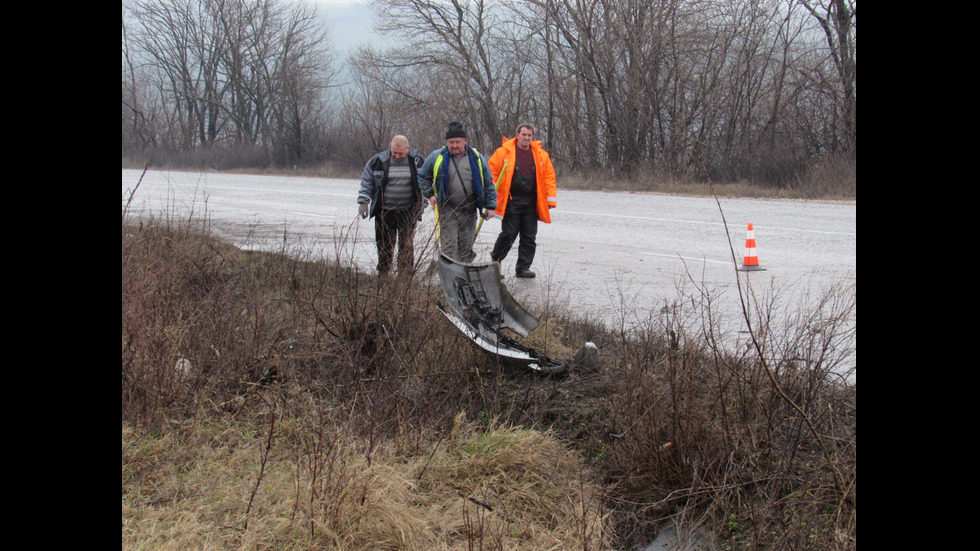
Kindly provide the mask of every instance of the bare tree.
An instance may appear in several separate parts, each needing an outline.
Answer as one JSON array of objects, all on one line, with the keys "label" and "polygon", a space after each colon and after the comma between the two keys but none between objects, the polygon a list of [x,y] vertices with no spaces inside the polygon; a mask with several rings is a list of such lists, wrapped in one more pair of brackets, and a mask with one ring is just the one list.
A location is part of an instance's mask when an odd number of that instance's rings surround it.
[{"label": "bare tree", "polygon": [[[826,0],[812,1],[800,0],[800,3],[818,23],[824,35],[829,57],[836,72],[836,81],[826,80],[822,83],[832,87],[838,92],[833,95],[839,111],[839,117],[844,129],[841,135],[841,143],[834,145],[856,156],[856,0]],[[821,72],[820,76],[826,78]]]},{"label": "bare tree", "polygon": [[124,149],[129,146],[139,149],[145,148],[155,143],[154,131],[152,127],[154,114],[147,103],[149,95],[144,91],[145,84],[141,69],[137,65],[133,57],[132,44],[127,31],[127,24],[125,6],[123,6],[122,21],[122,140]]},{"label": "bare tree", "polygon": [[387,52],[386,58],[392,67],[426,66],[433,95],[444,99],[444,124],[453,118],[465,121],[473,128],[471,134],[496,141],[504,132],[500,119],[501,98],[506,94],[502,91],[517,79],[523,69],[521,61],[507,54],[514,45],[513,27],[505,4],[500,2],[448,0],[381,0],[375,3],[378,30],[398,36],[403,46]]},{"label": "bare tree", "polygon": [[548,82],[570,83],[558,103],[565,112],[560,116],[585,131],[578,135],[574,126],[566,127],[565,137],[570,139],[577,164],[588,167],[603,167],[630,172],[642,166],[648,167],[677,135],[673,130],[685,119],[677,114],[665,117],[669,112],[684,108],[684,102],[690,99],[690,89],[680,89],[678,77],[696,64],[690,63],[690,29],[686,22],[693,12],[684,2],[650,2],[634,0],[600,0],[596,2],[577,0],[531,0],[543,12],[548,25],[552,27],[546,35],[552,42],[547,49],[551,63]]},{"label": "bare tree", "polygon": [[200,65],[192,56],[194,48],[191,32],[195,26],[194,0],[186,0],[169,4],[145,2],[137,2],[134,6],[134,12],[139,25],[138,40],[142,51],[155,66],[158,72],[161,91],[166,95],[174,115],[174,120],[179,126],[176,144],[172,144],[179,149],[189,149],[196,144],[195,128],[199,127],[202,106],[197,99],[203,97],[201,91]]},{"label": "bare tree", "polygon": [[275,130],[273,136],[276,153],[281,163],[293,164],[303,161],[317,137],[314,131],[322,121],[322,92],[332,86],[337,74],[333,68],[334,52],[328,36],[320,25],[315,9],[306,4],[289,4],[274,17],[272,30],[262,36],[272,35],[271,56],[266,57],[261,65],[271,110],[270,124]]},{"label": "bare tree", "polygon": [[537,123],[561,171],[605,172],[643,181],[661,177],[697,180],[707,175],[717,181],[748,180],[782,186],[830,155],[844,153],[852,164],[856,149],[856,75],[855,0],[378,0],[375,4],[375,28],[392,39],[392,48],[357,51],[348,61],[352,83],[341,95],[339,109],[329,109],[324,93],[337,81],[328,33],[311,4],[272,0],[137,0],[123,27],[123,139],[142,145],[160,143],[184,151],[217,143],[265,148],[281,164],[296,164],[321,154],[332,139],[331,154],[344,163],[383,148],[393,133],[411,134],[415,145],[437,147],[447,121],[465,121],[473,144],[489,152],[525,119]]},{"label": "bare tree", "polygon": [[366,146],[355,154],[359,158],[365,158],[387,147],[392,136],[396,134],[410,135],[415,128],[417,115],[424,111],[428,102],[425,98],[427,84],[425,77],[417,72],[417,66],[395,67],[388,63],[384,53],[368,47],[361,47],[348,59],[353,85],[343,96],[343,106],[349,117],[352,140],[360,136],[359,142]]},{"label": "bare tree", "polygon": [[126,52],[154,71],[156,86],[177,132],[171,147],[181,152],[225,142],[229,145],[262,145],[271,149],[283,163],[296,163],[308,155],[323,109],[323,90],[330,86],[335,76],[332,45],[313,5],[275,0],[139,0],[132,4],[131,15],[135,31],[131,41],[124,35],[124,47],[136,46]]}]

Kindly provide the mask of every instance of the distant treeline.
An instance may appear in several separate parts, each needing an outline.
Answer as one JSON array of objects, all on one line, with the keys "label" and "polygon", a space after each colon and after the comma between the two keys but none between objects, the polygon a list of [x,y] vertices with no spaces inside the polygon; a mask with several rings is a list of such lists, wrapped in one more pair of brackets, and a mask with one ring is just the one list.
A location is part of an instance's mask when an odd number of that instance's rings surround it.
[{"label": "distant treeline", "polygon": [[343,59],[331,42],[329,6],[278,0],[136,0],[122,4],[122,147],[124,159],[138,157],[157,162],[200,162],[216,169],[331,165],[355,169],[397,134],[405,134],[423,152],[442,145],[447,122],[459,119],[467,127],[471,145],[490,153],[524,121],[535,123],[560,173],[596,173],[717,182],[747,181],[768,186],[789,186],[809,173],[843,165],[852,176],[856,160],[856,0],[495,0],[375,0],[375,24],[390,48],[362,48]]}]

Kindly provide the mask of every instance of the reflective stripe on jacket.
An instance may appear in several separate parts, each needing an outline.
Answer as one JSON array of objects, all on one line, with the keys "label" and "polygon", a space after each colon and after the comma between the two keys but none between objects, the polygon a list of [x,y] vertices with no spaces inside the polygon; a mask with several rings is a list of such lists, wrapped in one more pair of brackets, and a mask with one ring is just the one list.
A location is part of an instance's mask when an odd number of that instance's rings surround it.
[{"label": "reflective stripe on jacket", "polygon": [[[423,192],[426,197],[436,196],[439,204],[444,204],[449,189],[448,170],[440,172],[441,167],[449,156],[448,147],[432,151],[419,171],[418,180]],[[478,210],[486,209],[495,210],[497,205],[497,194],[491,182],[485,182],[490,175],[489,167],[486,161],[476,149],[466,145],[466,150],[473,176],[472,183]]]}]

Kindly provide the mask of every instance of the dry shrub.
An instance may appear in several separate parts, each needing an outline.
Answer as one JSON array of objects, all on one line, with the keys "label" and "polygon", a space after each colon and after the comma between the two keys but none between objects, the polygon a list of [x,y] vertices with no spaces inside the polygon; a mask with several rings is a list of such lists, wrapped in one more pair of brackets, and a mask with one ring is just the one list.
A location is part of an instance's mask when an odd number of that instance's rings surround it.
[{"label": "dry shrub", "polygon": [[[681,297],[657,316],[608,331],[595,320],[574,318],[553,299],[527,304],[542,314],[542,326],[527,339],[550,355],[563,358],[589,339],[601,349],[603,369],[550,378],[499,366],[456,333],[434,306],[439,291],[417,272],[386,279],[359,273],[346,261],[353,237],[338,235],[336,257],[325,261],[293,250],[250,253],[213,240],[206,224],[162,218],[122,227],[122,300],[123,548],[357,549],[613,549],[648,543],[660,526],[677,518],[706,527],[731,548],[855,547],[855,387],[839,378],[840,352],[830,343],[852,331],[853,287],[833,290],[797,317],[776,315],[777,297],[763,297],[753,307],[758,348],[730,350],[711,324],[711,296]],[[679,304],[695,304],[706,321],[702,333],[689,331]]]},{"label": "dry shrub", "polygon": [[726,337],[707,324],[698,333],[678,320],[678,305],[662,310],[663,321],[635,328],[619,342],[609,341],[604,349],[616,366],[608,366],[621,377],[605,398],[600,416],[610,428],[603,447],[606,472],[617,481],[616,498],[639,506],[626,508],[637,541],[648,541],[652,534],[642,529],[658,526],[666,519],[683,518],[688,526],[704,525],[729,548],[797,548],[852,549],[856,541],[856,386],[847,382],[846,362],[853,337],[854,286],[841,284],[814,298],[798,315],[779,312],[777,295],[752,297],[753,341],[738,349],[721,345]]},{"label": "dry shrub", "polygon": [[843,154],[830,155],[793,180],[790,187],[798,196],[806,198],[833,199],[856,199],[856,159],[853,155]]},{"label": "dry shrub", "polygon": [[[251,254],[211,239],[205,227],[183,221],[150,221],[136,226],[122,226],[122,418],[149,425],[159,424],[169,415],[185,414],[199,408],[224,403],[240,394],[247,385],[259,383],[276,370],[277,364],[287,347],[290,331],[287,313],[276,307],[282,264],[269,266],[253,261]],[[267,272],[258,279],[252,270]]]},{"label": "dry shrub", "polygon": [[[465,339],[460,339],[434,307],[436,291],[413,272],[387,280],[364,275],[338,261],[314,261],[290,251],[262,253],[240,250],[213,239],[207,226],[183,220],[152,220],[123,225],[122,293],[123,547],[186,548],[462,549],[513,540],[521,548],[542,549],[564,542],[608,540],[598,491],[582,463],[547,434],[493,427],[492,435],[509,441],[499,456],[472,457],[463,449],[473,439],[478,426],[451,422],[457,411],[466,410],[474,417],[491,413],[504,388],[505,375]],[[484,506],[448,489],[472,484]],[[571,471],[577,490],[555,490],[565,477]],[[457,483],[439,474],[445,470],[468,474]],[[483,465],[478,475],[467,462]]]},{"label": "dry shrub", "polygon": [[208,225],[179,220],[150,220],[122,226],[122,417],[144,425],[159,425],[171,416],[192,415],[202,410],[235,412],[251,387],[291,382],[345,399],[357,384],[376,382],[388,385],[397,377],[418,377],[476,357],[461,343],[447,338],[442,316],[436,311],[433,287],[423,284],[415,271],[388,281],[369,276],[341,264],[341,243],[335,261],[314,259],[292,250],[257,252],[237,249],[212,238]]}]

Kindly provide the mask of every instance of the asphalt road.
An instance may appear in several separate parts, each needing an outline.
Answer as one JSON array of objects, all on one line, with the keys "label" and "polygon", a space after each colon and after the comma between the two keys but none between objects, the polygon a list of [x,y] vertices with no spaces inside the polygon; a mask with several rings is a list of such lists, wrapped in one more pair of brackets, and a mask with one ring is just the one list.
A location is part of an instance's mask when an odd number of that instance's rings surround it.
[{"label": "asphalt road", "polygon": [[[777,314],[790,319],[795,311],[812,309],[828,290],[856,283],[856,204],[774,200],[694,198],[663,195],[561,190],[559,181],[558,207],[552,211],[552,224],[539,224],[537,254],[532,268],[539,275],[536,279],[513,278],[517,244],[501,266],[509,290],[530,309],[563,307],[601,319],[612,327],[629,329],[651,318],[663,323],[668,313],[693,332],[706,321],[700,306],[710,301],[713,321],[737,345],[745,330],[740,294],[756,297],[749,304],[750,313],[761,304],[774,304]],[[122,170],[122,203],[130,216],[208,217],[217,235],[244,248],[281,249],[284,242],[290,250],[353,262],[366,271],[373,271],[376,260],[372,221],[357,218],[356,200],[359,180],[148,171],[140,183],[141,170]],[[499,217],[484,223],[476,242],[477,261],[487,261],[500,227]],[[754,228],[757,256],[765,271],[737,272],[745,253],[750,222]],[[417,235],[417,251],[433,254],[433,212],[427,208]]]}]

